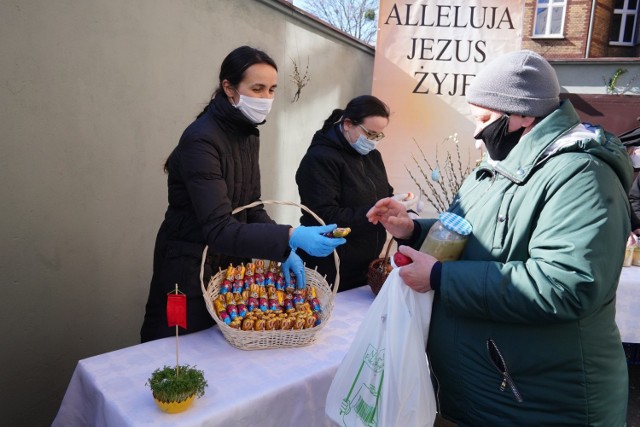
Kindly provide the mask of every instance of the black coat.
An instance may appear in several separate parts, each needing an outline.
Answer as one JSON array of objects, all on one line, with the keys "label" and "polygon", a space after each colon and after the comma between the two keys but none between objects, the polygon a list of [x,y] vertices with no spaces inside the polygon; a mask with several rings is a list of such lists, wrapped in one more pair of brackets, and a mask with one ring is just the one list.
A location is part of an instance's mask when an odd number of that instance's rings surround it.
[{"label": "black coat", "polygon": [[174,289],[176,282],[187,297],[187,333],[205,329],[215,323],[206,309],[199,280],[200,265],[205,245],[209,245],[205,278],[232,263],[236,264],[254,258],[284,261],[289,253],[288,240],[289,226],[275,224],[264,210],[262,205],[231,215],[232,210],[260,199],[259,130],[238,110],[232,106],[223,94],[219,94],[210,103],[208,109],[185,130],[177,146],[169,156],[166,166],[168,177],[168,208],[156,239],[153,273],[141,336],[143,342],[175,334],[174,328],[167,327],[166,314],[166,294]]},{"label": "black coat", "polygon": [[632,231],[640,228],[640,174],[634,180],[628,195],[631,209],[630,213],[631,219],[631,225]]},{"label": "black coat", "polygon": [[[349,289],[366,284],[366,274],[369,263],[380,255],[386,239],[386,231],[382,225],[371,225],[365,216],[367,212],[378,200],[393,195],[393,189],[389,183],[382,158],[378,151],[374,150],[364,156],[359,154],[344,137],[339,125],[334,125],[324,133],[320,131],[316,132],[308,149],[300,164],[296,174],[296,180],[302,204],[308,207],[328,224],[334,223],[341,227],[350,227],[352,231],[346,238],[347,243],[338,247],[337,251],[340,258],[340,291]],[[317,265],[319,273],[327,275],[328,282],[332,283],[335,277],[335,265],[332,256],[324,258],[311,257],[302,250],[297,250],[310,269]],[[318,225],[317,221],[303,211],[301,225]]]}]

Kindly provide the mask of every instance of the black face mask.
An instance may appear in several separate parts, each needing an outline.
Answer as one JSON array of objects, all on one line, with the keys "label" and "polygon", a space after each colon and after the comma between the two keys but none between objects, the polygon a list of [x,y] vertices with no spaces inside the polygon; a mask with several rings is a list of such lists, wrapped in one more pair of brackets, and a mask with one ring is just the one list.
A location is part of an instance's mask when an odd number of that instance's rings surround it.
[{"label": "black face mask", "polygon": [[524,127],[512,132],[508,133],[509,115],[504,115],[487,126],[475,135],[474,138],[483,140],[486,148],[491,159],[498,161],[504,160],[519,141],[524,131]]}]

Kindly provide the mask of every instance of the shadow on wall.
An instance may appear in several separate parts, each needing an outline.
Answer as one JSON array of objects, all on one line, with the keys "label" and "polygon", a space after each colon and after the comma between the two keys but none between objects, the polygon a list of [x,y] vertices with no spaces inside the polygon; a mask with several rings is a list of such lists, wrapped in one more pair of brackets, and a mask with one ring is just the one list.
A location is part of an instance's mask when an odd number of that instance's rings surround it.
[{"label": "shadow on wall", "polygon": [[581,94],[560,93],[561,99],[569,99],[579,114],[581,121],[602,126],[606,130],[617,135],[635,128],[639,126],[640,112],[640,96],[626,95]]}]

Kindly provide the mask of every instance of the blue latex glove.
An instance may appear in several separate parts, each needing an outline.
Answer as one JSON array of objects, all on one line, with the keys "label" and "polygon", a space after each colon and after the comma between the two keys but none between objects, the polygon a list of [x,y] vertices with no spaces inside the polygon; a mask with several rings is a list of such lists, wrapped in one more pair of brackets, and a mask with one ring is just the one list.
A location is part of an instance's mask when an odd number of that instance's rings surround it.
[{"label": "blue latex glove", "polygon": [[296,277],[296,287],[300,289],[304,288],[306,284],[304,266],[302,259],[296,254],[295,250],[291,250],[290,254],[286,261],[282,265],[282,270],[287,286],[290,282],[290,271],[294,273]]},{"label": "blue latex glove", "polygon": [[338,226],[335,224],[323,226],[300,226],[294,229],[289,242],[290,247],[294,250],[300,248],[312,256],[319,257],[324,257],[329,255],[339,245],[346,243],[346,239],[342,238],[327,237],[323,234],[331,232]]}]

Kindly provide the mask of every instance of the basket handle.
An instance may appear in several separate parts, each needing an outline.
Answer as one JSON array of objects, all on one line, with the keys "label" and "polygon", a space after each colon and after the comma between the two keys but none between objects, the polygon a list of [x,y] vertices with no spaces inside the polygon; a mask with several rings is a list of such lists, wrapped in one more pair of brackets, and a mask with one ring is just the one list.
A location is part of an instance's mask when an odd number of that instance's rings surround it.
[{"label": "basket handle", "polygon": [[394,239],[392,235],[387,245],[386,246],[385,254],[384,257],[385,263],[387,262],[389,258],[389,253]]},{"label": "basket handle", "polygon": [[[298,207],[308,213],[322,225],[326,225],[324,221],[312,211],[304,205],[289,201],[263,200],[265,201],[256,201],[241,207],[237,207],[232,211],[232,215],[244,210],[263,204],[268,205],[281,205]],[[338,290],[340,279],[340,272],[339,274],[340,262],[339,257],[335,249],[333,253],[336,270],[336,276],[332,291],[334,298],[336,295]],[[200,273],[200,281],[203,292],[207,292],[204,283],[204,264],[208,248],[208,244],[204,249],[202,259]]]}]

